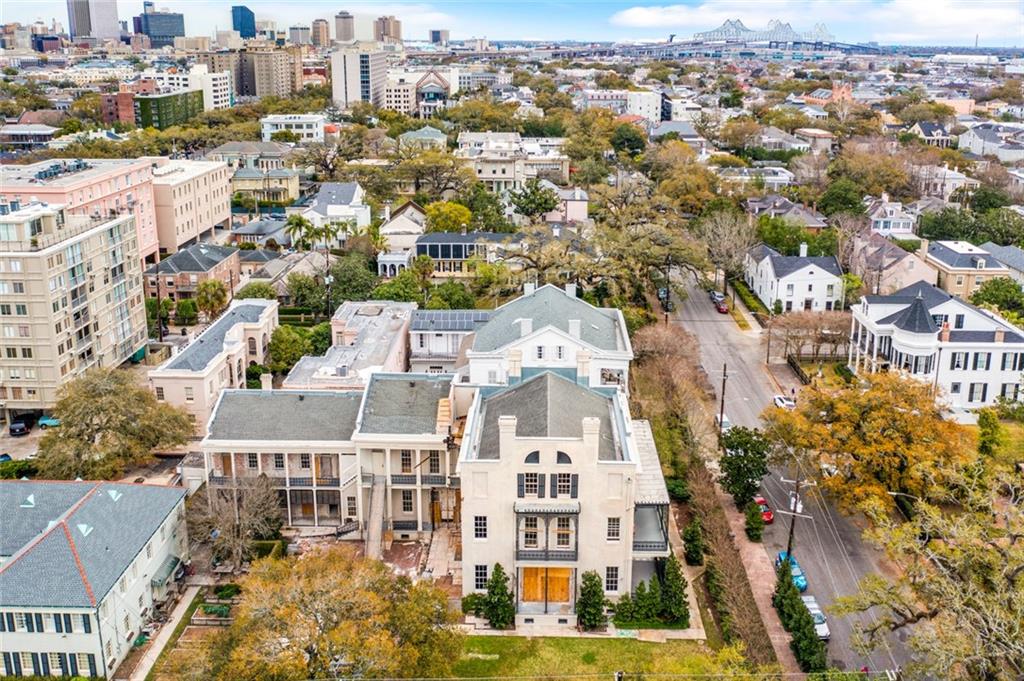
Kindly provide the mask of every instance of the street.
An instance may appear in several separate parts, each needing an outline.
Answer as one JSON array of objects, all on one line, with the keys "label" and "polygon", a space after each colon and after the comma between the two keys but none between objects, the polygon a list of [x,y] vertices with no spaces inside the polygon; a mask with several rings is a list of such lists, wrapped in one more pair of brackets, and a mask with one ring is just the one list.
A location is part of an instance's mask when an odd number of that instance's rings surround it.
[{"label": "street", "polygon": [[[864,576],[882,572],[882,554],[861,539],[861,531],[852,520],[838,513],[812,483],[801,487],[802,513],[796,520],[793,554],[806,573],[809,585],[807,594],[815,596],[827,614],[832,637],[828,647],[830,665],[840,669],[857,670],[866,665],[872,671],[901,667],[911,658],[901,640],[892,641],[887,648],[880,648],[868,657],[858,654],[849,645],[855,620],[871,621],[871,614],[840,618],[827,610],[837,597],[856,593],[858,581]],[[689,298],[679,304],[672,320],[696,336],[700,346],[701,362],[720,400],[723,363],[728,365],[725,393],[725,413],[734,426],[761,427],[760,413],[771,403],[773,395],[783,392],[789,396],[791,388],[800,385],[787,366],[775,373],[793,378],[781,381],[771,375],[765,364],[765,349],[761,343],[761,332],[755,325],[751,331],[741,331],[730,315],[717,313],[706,292],[693,283],[688,281]],[[776,511],[775,522],[764,529],[764,548],[771,558],[785,549],[792,516],[778,512],[787,510],[793,486],[793,471],[773,469],[762,483],[763,493],[770,506]]]}]

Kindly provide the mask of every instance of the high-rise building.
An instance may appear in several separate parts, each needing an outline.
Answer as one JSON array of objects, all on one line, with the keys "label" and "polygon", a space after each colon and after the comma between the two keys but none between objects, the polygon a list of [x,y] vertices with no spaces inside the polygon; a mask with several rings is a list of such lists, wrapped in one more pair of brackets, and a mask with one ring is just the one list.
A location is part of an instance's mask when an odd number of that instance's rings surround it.
[{"label": "high-rise building", "polygon": [[301,51],[298,47],[296,50],[277,49],[273,50],[247,50],[242,53],[242,81],[241,95],[259,97],[273,96],[286,97],[301,88],[302,77],[301,58]]},{"label": "high-rise building", "polygon": [[118,19],[117,0],[67,0],[67,4],[71,38],[92,37],[99,39],[119,39],[121,31]]},{"label": "high-rise building", "polygon": [[295,45],[303,45],[310,44],[311,40],[311,31],[309,26],[299,25],[294,25],[289,28],[289,42]]},{"label": "high-rise building", "polygon": [[401,42],[402,38],[401,31],[401,22],[394,15],[378,17],[374,24],[374,39],[379,42],[386,42],[390,43]]},{"label": "high-rise building", "polygon": [[139,16],[139,32],[149,37],[153,48],[158,48],[166,46],[174,46],[174,37],[183,37],[185,34],[183,14],[174,12],[156,11],[151,3],[145,3],[143,14]]},{"label": "high-rise building", "polygon": [[450,31],[446,29],[433,29],[429,31],[429,40],[432,44],[443,45],[447,45],[449,42]]},{"label": "high-rise building", "polygon": [[254,38],[256,34],[255,15],[247,6],[232,6],[232,28],[239,33],[242,39]]},{"label": "high-rise building", "polygon": [[377,50],[363,50],[349,49],[336,51],[331,56],[332,98],[338,107],[346,109],[357,102],[369,102],[376,106],[382,106],[387,75],[387,64],[385,52]]},{"label": "high-rise building", "polygon": [[313,45],[319,47],[325,47],[330,44],[329,25],[326,19],[317,19],[312,22],[311,39]]},{"label": "high-rise building", "polygon": [[335,39],[340,42],[352,42],[355,38],[355,23],[354,16],[350,13],[346,11],[339,11],[335,16]]}]

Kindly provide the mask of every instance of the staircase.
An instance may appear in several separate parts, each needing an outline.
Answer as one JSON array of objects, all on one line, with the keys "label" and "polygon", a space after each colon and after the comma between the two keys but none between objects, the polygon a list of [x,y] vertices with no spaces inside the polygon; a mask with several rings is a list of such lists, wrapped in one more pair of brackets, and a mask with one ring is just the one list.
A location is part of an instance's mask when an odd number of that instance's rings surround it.
[{"label": "staircase", "polygon": [[375,475],[373,479],[366,539],[366,557],[377,559],[382,558],[382,541],[386,484],[386,477]]}]

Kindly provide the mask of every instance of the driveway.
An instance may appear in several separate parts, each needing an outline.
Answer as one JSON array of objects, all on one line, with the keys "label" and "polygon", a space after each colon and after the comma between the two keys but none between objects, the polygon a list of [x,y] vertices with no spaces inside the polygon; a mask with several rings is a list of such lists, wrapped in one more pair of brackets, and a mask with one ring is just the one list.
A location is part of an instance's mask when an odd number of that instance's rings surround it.
[{"label": "driveway", "polygon": [[[829,646],[829,662],[837,668],[855,671],[866,665],[872,671],[904,666],[911,656],[899,638],[865,658],[850,647],[853,624],[860,619],[871,620],[871,614],[840,618],[827,612],[829,607],[838,597],[855,593],[860,578],[886,571],[884,556],[861,538],[861,529],[850,518],[840,515],[815,487],[803,487],[803,517],[796,517],[794,555],[806,572],[810,586],[807,593],[814,595],[828,614],[832,637]],[[730,316],[718,314],[704,291],[690,282],[688,299],[678,305],[672,319],[696,337],[700,345],[701,361],[720,400],[721,395],[723,363],[727,365],[724,411],[734,425],[760,427],[760,414],[778,392],[788,393],[798,383],[786,364],[771,367],[778,378],[767,370],[760,329],[741,331]],[[774,509],[789,508],[789,494],[793,487],[791,472],[773,469],[762,483],[765,497]],[[786,547],[791,516],[778,513],[774,524],[766,527],[763,549],[772,557]]]},{"label": "driveway", "polygon": [[8,454],[15,460],[19,460],[26,459],[37,452],[39,443],[44,431],[36,424],[28,435],[17,437],[11,437],[7,429],[7,424],[3,424],[3,429],[0,433],[0,453]]}]

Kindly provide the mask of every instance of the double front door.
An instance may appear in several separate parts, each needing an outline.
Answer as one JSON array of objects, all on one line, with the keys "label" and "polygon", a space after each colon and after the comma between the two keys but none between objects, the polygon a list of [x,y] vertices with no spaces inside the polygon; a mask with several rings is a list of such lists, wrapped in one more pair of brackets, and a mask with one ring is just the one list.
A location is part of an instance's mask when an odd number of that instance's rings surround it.
[{"label": "double front door", "polygon": [[521,601],[528,602],[567,603],[571,601],[571,568],[541,567],[523,567],[522,572],[522,592]]}]

